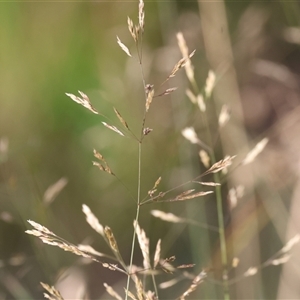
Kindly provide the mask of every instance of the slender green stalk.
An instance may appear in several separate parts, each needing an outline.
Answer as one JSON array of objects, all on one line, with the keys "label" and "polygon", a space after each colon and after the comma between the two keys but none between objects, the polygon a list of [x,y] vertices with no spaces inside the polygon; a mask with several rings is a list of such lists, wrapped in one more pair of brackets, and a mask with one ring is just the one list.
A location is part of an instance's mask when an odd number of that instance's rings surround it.
[{"label": "slender green stalk", "polygon": [[[138,153],[138,179],[137,198],[137,208],[135,220],[137,225],[138,217],[139,219],[140,207],[140,200],[141,180],[141,162],[142,150],[142,146],[141,142],[139,142]],[[128,272],[127,282],[126,289],[126,295],[125,300],[129,299],[128,298],[128,293],[130,285],[131,270],[132,266],[134,253],[136,236],[136,230],[134,230],[132,242],[131,254],[130,259],[130,264]]]},{"label": "slender green stalk", "polygon": [[[223,209],[223,202],[221,192],[221,187],[217,185],[216,190],[217,212],[218,220],[219,232],[221,259],[223,269],[222,276],[223,288],[224,296],[224,300],[229,300],[230,298],[228,286],[228,274],[227,267],[228,269],[227,250],[225,232],[224,218]],[[207,130],[208,137],[210,141],[211,147],[212,150],[213,148],[212,139],[211,133],[209,129],[209,125],[207,119],[206,114],[204,114],[204,118],[205,126]],[[214,173],[214,181],[218,183],[220,183],[220,177],[218,173]],[[213,149],[211,153],[211,156],[212,164],[216,163],[216,160],[215,155]]]},{"label": "slender green stalk", "polygon": [[[218,186],[216,188],[217,210],[218,220],[219,230],[220,246],[221,254],[221,258],[223,269],[222,278],[224,293],[224,298],[225,300],[229,300],[230,299],[228,286],[228,272],[227,267],[228,269],[227,250],[225,232],[224,219],[223,208],[223,204],[221,192],[221,188]],[[214,180],[219,183],[219,176],[216,172],[216,174],[214,174]]]}]

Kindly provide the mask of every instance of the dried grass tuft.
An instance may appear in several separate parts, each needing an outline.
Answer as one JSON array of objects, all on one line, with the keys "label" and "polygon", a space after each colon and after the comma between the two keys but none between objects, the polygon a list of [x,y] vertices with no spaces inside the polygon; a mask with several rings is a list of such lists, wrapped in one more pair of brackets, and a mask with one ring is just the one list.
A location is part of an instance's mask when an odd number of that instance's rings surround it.
[{"label": "dried grass tuft", "polygon": [[93,152],[94,153],[94,157],[103,162],[104,164],[103,166],[101,163],[97,162],[93,162],[93,165],[97,166],[100,170],[105,172],[109,173],[109,174],[114,176],[115,175],[112,171],[108,164],[104,158],[99,152],[94,149]]},{"label": "dried grass tuft", "polygon": [[56,246],[64,250],[65,251],[71,252],[76,255],[91,259],[98,262],[92,255],[83,251],[77,246],[70,243],[52,232],[45,227],[33,221],[29,220],[28,221],[34,228],[34,230],[26,230],[25,233],[33,235],[39,237],[42,241],[44,243],[49,245]]},{"label": "dried grass tuft", "polygon": [[222,128],[226,125],[230,118],[230,109],[228,105],[224,104],[221,109],[221,111],[219,115],[218,122],[220,128]]},{"label": "dried grass tuft", "polygon": [[292,249],[298,242],[299,244],[300,238],[300,234],[298,234],[296,235],[287,242],[285,246],[281,249],[282,253],[286,253]]},{"label": "dried grass tuft", "polygon": [[110,125],[105,122],[102,122],[103,125],[109,129],[117,133],[122,136],[124,136],[124,134],[115,126]]},{"label": "dried grass tuft", "polygon": [[77,92],[81,95],[81,98],[72,94],[68,93],[65,94],[72,99],[74,101],[79,104],[80,104],[95,114],[99,114],[97,110],[93,107],[87,95],[80,91]]},{"label": "dried grass tuft", "polygon": [[186,61],[185,66],[186,74],[190,82],[193,82],[194,80],[194,68],[192,64],[188,52],[189,54],[188,46],[187,48],[186,42],[182,33],[183,32],[178,32],[176,36],[177,38],[178,45],[184,59],[185,57]]},{"label": "dried grass tuft", "polygon": [[195,53],[196,50],[195,50],[192,52],[186,57],[181,58],[175,65],[172,70],[170,74],[167,78],[164,83],[170,79],[170,78],[174,77],[179,70],[185,66],[190,59]]},{"label": "dried grass tuft", "polygon": [[161,181],[161,177],[159,177],[156,181],[152,189],[148,191],[148,194],[150,197],[154,197],[153,196],[157,190],[157,188]]},{"label": "dried grass tuft", "polygon": [[202,283],[207,276],[207,273],[204,271],[202,271],[199,275],[195,277],[191,285],[179,298],[181,300],[183,300],[193,292],[195,291],[198,286]]},{"label": "dried grass tuft", "polygon": [[160,260],[161,250],[161,239],[159,239],[156,245],[156,248],[154,256],[154,268],[156,268]]},{"label": "dried grass tuft", "polygon": [[123,118],[116,108],[114,108],[114,111],[120,121],[125,128],[129,130],[129,127],[127,123]]},{"label": "dried grass tuft", "polygon": [[212,92],[214,88],[216,81],[216,76],[215,74],[211,69],[208,74],[208,76],[206,80],[204,91],[205,91],[205,96],[208,98],[210,98]]},{"label": "dried grass tuft", "polygon": [[56,182],[47,188],[47,189],[44,194],[43,199],[44,204],[48,205],[54,201],[59,194],[64,188],[67,184],[68,183],[68,179],[64,177],[62,177]]},{"label": "dried grass tuft", "polygon": [[199,94],[198,95],[196,100],[199,108],[201,112],[205,112],[206,110],[206,106],[203,95]]},{"label": "dried grass tuft", "polygon": [[153,99],[154,93],[154,86],[149,84],[146,86],[146,90],[147,96],[145,108],[147,113],[149,109]]},{"label": "dried grass tuft", "polygon": [[197,102],[197,98],[194,94],[190,89],[187,89],[186,92],[187,97],[188,97],[193,104],[196,104]]},{"label": "dried grass tuft", "polygon": [[209,168],[210,164],[210,158],[208,154],[205,150],[200,150],[199,152],[199,156],[201,161],[206,168]]},{"label": "dried grass tuft", "polygon": [[192,199],[200,197],[213,193],[213,191],[202,192],[198,192],[191,194],[194,190],[190,190],[186,191],[175,197],[177,198],[169,200],[172,201],[183,201]]},{"label": "dried grass tuft", "polygon": [[249,277],[257,274],[258,270],[258,268],[256,267],[250,267],[244,274],[245,277]]},{"label": "dried grass tuft", "polygon": [[216,173],[226,168],[231,165],[233,160],[236,156],[226,156],[225,158],[217,162],[209,169],[205,172],[201,175],[203,176],[212,173]]},{"label": "dried grass tuft", "polygon": [[131,35],[135,42],[137,42],[138,38],[138,34],[132,20],[128,17],[127,18],[128,28]]},{"label": "dried grass tuft", "polygon": [[264,138],[258,143],[256,145],[247,155],[245,159],[242,161],[242,165],[246,165],[254,161],[254,160],[263,150],[266,146],[269,140],[268,138]]},{"label": "dried grass tuft", "polygon": [[124,45],[121,41],[117,35],[117,42],[121,49],[130,57],[132,57],[132,56],[127,46]]},{"label": "dried grass tuft", "polygon": [[103,284],[108,294],[115,298],[115,299],[119,300],[123,300],[123,298],[110,286],[106,283]]},{"label": "dried grass tuft", "polygon": [[82,210],[83,212],[86,216],[86,220],[89,225],[98,233],[104,237],[104,231],[103,227],[99,222],[96,216],[95,216],[87,205],[83,204],[82,206]]},{"label": "dried grass tuft", "polygon": [[109,245],[113,252],[118,256],[122,255],[120,254],[116,239],[115,238],[113,233],[110,227],[106,226],[105,225],[104,232],[105,236],[107,239],[109,243]]},{"label": "dried grass tuft", "polygon": [[145,22],[144,18],[145,19],[144,5],[144,1],[143,0],[139,0],[139,14],[138,12],[139,18],[139,26],[142,32],[144,31]]},{"label": "dried grass tuft", "polygon": [[195,144],[199,144],[200,140],[197,135],[194,128],[192,127],[188,127],[184,128],[181,132],[184,138],[186,138],[190,143]]},{"label": "dried grass tuft", "polygon": [[185,220],[171,213],[166,213],[162,211],[158,210],[151,210],[151,214],[155,217],[167,222],[177,223],[181,223],[186,221]]},{"label": "dried grass tuft", "polygon": [[134,224],[134,229],[137,235],[138,240],[140,248],[142,252],[143,258],[143,265],[145,269],[151,269],[151,266],[149,254],[149,240],[146,235],[145,231],[142,229],[141,228],[136,220],[135,219],[133,226]]},{"label": "dried grass tuft", "polygon": [[64,300],[64,298],[63,298],[58,290],[56,290],[54,286],[50,286],[47,284],[40,282],[41,286],[50,294],[44,293],[44,297],[47,299],[52,300]]}]

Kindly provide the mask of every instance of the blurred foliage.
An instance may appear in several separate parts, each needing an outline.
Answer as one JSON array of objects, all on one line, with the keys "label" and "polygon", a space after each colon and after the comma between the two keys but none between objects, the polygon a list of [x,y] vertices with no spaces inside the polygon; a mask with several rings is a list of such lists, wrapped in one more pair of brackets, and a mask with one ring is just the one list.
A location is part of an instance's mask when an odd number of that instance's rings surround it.
[{"label": "blurred foliage", "polygon": [[[87,94],[98,111],[109,118],[113,124],[118,124],[112,108],[117,108],[136,133],[141,123],[144,104],[142,83],[138,63],[125,56],[116,43],[116,34],[134,52],[133,43],[127,28],[127,15],[136,21],[138,3],[130,2],[23,2],[0,2],[0,139],[4,143],[8,142],[7,150],[0,152],[0,299],[32,299],[41,298],[40,280],[53,285],[62,272],[70,266],[80,267],[87,283],[90,298],[99,298],[103,292],[102,282],[113,284],[124,278],[94,265],[84,265],[77,257],[41,243],[23,233],[28,227],[26,220],[31,219],[45,226],[74,244],[88,242],[101,252],[110,251],[86,223],[81,208],[82,203],[89,205],[102,224],[110,226],[113,230],[125,259],[129,260],[133,221],[136,207],[128,192],[120,182],[92,166],[94,147],[103,154],[113,170],[135,196],[137,183],[137,145],[130,139],[121,137],[102,126],[103,117],[94,115],[68,98],[66,92],[76,94],[78,89]],[[247,133],[254,139],[260,136],[279,120],[283,109],[291,110],[299,104],[299,89],[288,99],[281,99],[279,111],[267,102],[274,92],[267,83],[251,73],[250,63],[255,59],[268,59],[285,66],[297,75],[297,83],[299,87],[300,59],[299,45],[287,42],[281,34],[289,26],[300,27],[300,9],[298,1],[225,1],[238,78],[244,107]],[[151,108],[147,126],[154,129],[143,145],[142,192],[146,193],[160,175],[163,179],[162,186],[169,189],[204,170],[197,156],[198,149],[183,142],[180,132],[183,127],[193,125],[199,118],[185,94],[187,82],[183,71],[171,83],[179,87],[176,94],[155,102]],[[144,38],[144,52],[145,74],[149,83],[160,84],[180,57],[176,42],[176,31],[183,31],[190,49],[198,49],[193,59],[197,80],[201,87],[204,83],[209,67],[205,54],[197,1],[146,1],[146,28]],[[186,214],[217,226],[215,205],[208,200],[205,205],[195,202],[184,205],[157,204],[143,207],[140,223],[150,237],[152,250],[158,238],[163,238],[163,257],[176,255],[178,264],[197,262],[197,270],[207,266],[218,245],[218,236],[213,234],[202,243],[201,237],[205,230],[190,231],[178,225],[166,224],[150,217],[150,209],[160,209],[181,215]],[[258,292],[266,299],[276,297],[280,268],[270,273],[266,269]],[[272,224],[262,226],[261,239],[269,241],[269,247],[260,249],[263,257],[269,257],[280,248],[281,243]],[[43,199],[45,190],[62,177],[68,178],[68,184],[51,204],[45,206]],[[269,87],[269,96],[249,104],[247,95]],[[201,290],[201,297],[212,298],[218,295],[220,289],[210,284]],[[279,197],[290,199],[292,187],[288,181],[279,192]],[[24,255],[24,260],[14,265],[10,259]],[[174,290],[176,295],[187,287],[185,283]],[[255,104],[267,113],[255,113]],[[255,32],[255,19],[262,24]],[[216,112],[211,111],[211,120],[216,120]],[[193,249],[190,249],[190,238],[194,237]],[[163,291],[163,299],[167,298],[169,291]],[[216,151],[222,159],[222,148]],[[142,257],[137,257],[136,264],[141,263]],[[205,130],[199,125],[198,129],[201,134]],[[198,217],[205,210],[206,217]],[[228,214],[225,222],[231,222]],[[224,190],[224,199],[228,190]]]}]

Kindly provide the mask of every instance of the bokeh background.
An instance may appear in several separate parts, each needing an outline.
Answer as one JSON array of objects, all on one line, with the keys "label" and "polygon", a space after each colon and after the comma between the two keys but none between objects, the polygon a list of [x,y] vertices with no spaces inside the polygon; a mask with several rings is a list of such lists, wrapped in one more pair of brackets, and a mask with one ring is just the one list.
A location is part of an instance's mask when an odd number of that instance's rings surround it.
[{"label": "bokeh background", "polygon": [[[110,119],[112,124],[119,125],[112,107],[119,110],[134,132],[139,133],[144,109],[144,92],[137,59],[127,57],[117,44],[116,35],[135,53],[135,47],[127,28],[127,15],[137,22],[138,1],[80,2],[71,1],[57,2],[4,2],[0,1],[0,282],[0,299],[42,299],[41,281],[57,286],[67,299],[108,299],[102,284],[106,282],[122,293],[126,277],[47,245],[23,232],[30,227],[26,220],[31,219],[43,225],[74,244],[87,243],[102,252],[110,253],[105,243],[86,223],[81,206],[87,203],[102,224],[111,226],[125,260],[129,261],[132,236],[132,227],[136,206],[124,184],[134,196],[137,188],[137,144],[131,138],[124,138],[102,126],[103,117],[95,115],[66,97],[65,92],[76,94],[78,89],[87,94],[97,110]],[[222,2],[173,1],[145,1],[145,33],[143,39],[143,61],[146,81],[157,86],[165,79],[181,56],[176,41],[176,33],[182,30],[190,50],[198,50],[192,60],[195,67],[195,76],[200,88],[204,85],[209,69],[213,68],[219,79],[207,111],[210,127],[216,140],[215,148],[218,160],[227,154],[234,155],[241,161],[249,149],[265,136],[270,139],[268,146],[252,166],[236,169],[223,184],[224,211],[230,259],[239,256],[241,264],[231,276],[239,276],[251,266],[259,266],[278,251],[299,229],[299,200],[300,68],[300,6],[298,1],[224,1],[226,16],[222,10]],[[158,177],[162,175],[161,189],[169,189],[196,176],[205,170],[198,157],[199,147],[188,143],[179,132],[186,126],[194,126],[202,140],[206,141],[203,116],[184,94],[189,84],[183,70],[167,85],[179,87],[172,95],[153,101],[146,124],[154,130],[143,143],[142,178],[142,194],[146,194]],[[214,299],[222,297],[219,281],[220,272],[218,235],[199,227],[165,223],[151,216],[150,209],[158,209],[212,225],[217,226],[216,204],[213,196],[184,203],[144,205],[139,222],[150,238],[152,252],[158,239],[162,237],[162,257],[177,256],[176,264],[195,263],[195,267],[190,272],[195,274],[208,267],[210,277],[190,299]],[[244,279],[231,287],[231,294],[237,299],[250,299],[299,298],[299,247],[286,265],[261,269],[256,276]],[[92,166],[94,148],[102,153],[122,183]],[[245,193],[234,210],[230,210],[227,199],[227,189],[241,185],[245,186]],[[218,134],[217,117],[224,102],[233,110],[230,124]],[[190,281],[184,279],[171,288],[161,291],[161,299],[175,299],[189,286]],[[59,181],[63,187],[51,204],[46,202],[48,188]],[[158,278],[159,283],[171,279],[179,275],[162,274]],[[141,264],[143,258],[137,249],[134,263]],[[226,40],[227,30],[230,40]]]}]

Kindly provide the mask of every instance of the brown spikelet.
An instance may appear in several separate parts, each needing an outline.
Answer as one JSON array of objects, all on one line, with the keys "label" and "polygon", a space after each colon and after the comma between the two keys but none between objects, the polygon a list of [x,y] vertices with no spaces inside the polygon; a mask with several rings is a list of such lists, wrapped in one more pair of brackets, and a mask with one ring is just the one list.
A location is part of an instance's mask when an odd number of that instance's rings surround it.
[{"label": "brown spikelet", "polygon": [[132,57],[132,56],[129,50],[121,41],[117,35],[117,42],[121,49],[130,57]]},{"label": "brown spikelet", "polygon": [[93,255],[101,257],[105,257],[106,255],[103,253],[99,252],[89,245],[87,245],[79,244],[78,247],[80,250],[90,254]]},{"label": "brown spikelet", "polygon": [[121,296],[110,286],[106,283],[103,283],[104,286],[108,294],[112,296],[114,298],[118,300],[123,300]]},{"label": "brown spikelet", "polygon": [[282,253],[286,253],[291,250],[294,246],[295,245],[300,242],[300,234],[296,234],[293,238],[291,238],[281,250]]},{"label": "brown spikelet", "polygon": [[244,186],[240,185],[236,187],[232,187],[228,192],[228,196],[227,197],[230,207],[230,209],[234,209],[237,205],[238,204],[238,200],[243,197],[244,193]]},{"label": "brown spikelet", "polygon": [[125,290],[125,293],[127,293],[127,296],[131,298],[133,300],[139,300],[135,297],[136,296],[129,291],[130,290]]},{"label": "brown spikelet", "polygon": [[133,38],[136,43],[137,41],[137,34],[132,20],[128,17],[127,18],[128,28],[130,33]]},{"label": "brown spikelet", "polygon": [[94,149],[93,151],[94,155],[95,158],[99,159],[99,160],[104,162],[105,164],[106,162],[104,158],[99,152]]},{"label": "brown spikelet", "polygon": [[104,232],[105,236],[107,239],[109,243],[110,247],[114,253],[118,253],[119,255],[119,251],[117,243],[112,231],[110,227],[106,226],[105,225]]},{"label": "brown spikelet", "polygon": [[144,294],[145,296],[144,288],[141,280],[135,275],[133,275],[133,281],[134,279],[137,294],[138,300],[145,300]]},{"label": "brown spikelet", "polygon": [[189,57],[188,53],[189,51],[182,33],[180,32],[178,32],[176,36],[177,38],[178,45],[183,57],[188,59],[185,65],[185,68],[187,76],[191,83],[194,79],[194,68]]},{"label": "brown spikelet", "polygon": [[165,90],[165,91],[158,95],[153,96],[155,97],[158,97],[168,95],[175,91],[176,89],[177,91],[177,87],[172,87],[174,88],[169,88]]},{"label": "brown spikelet", "polygon": [[176,195],[176,199],[178,199],[184,196],[186,196],[190,194],[196,190],[194,189],[189,189],[191,190],[187,190],[183,192],[177,196]]},{"label": "brown spikelet", "polygon": [[146,127],[148,128],[144,128],[143,131],[143,135],[145,136],[152,132],[153,130],[153,129]]},{"label": "brown spikelet", "polygon": [[157,190],[157,188],[159,184],[161,181],[161,177],[159,177],[156,181],[152,189],[148,191],[148,195],[151,197],[153,197],[154,194]]},{"label": "brown spikelet", "polygon": [[61,178],[56,182],[50,186],[49,186],[45,192],[43,197],[43,201],[45,204],[49,204],[55,200],[55,199],[58,195],[63,189],[67,184],[68,182],[67,178],[63,178],[65,177]]},{"label": "brown spikelet", "polygon": [[174,261],[175,261],[176,257],[174,256],[172,256],[163,260],[159,260],[161,261],[159,262],[162,270],[163,271],[168,274],[173,274],[176,270],[176,268],[170,263]]},{"label": "brown spikelet", "polygon": [[180,300],[184,300],[186,297],[190,295],[190,293],[194,292],[198,286],[202,283],[207,275],[205,271],[202,271],[199,275],[195,277],[191,285],[179,298]]},{"label": "brown spikelet", "polygon": [[172,257],[165,258],[162,264],[168,263],[172,262],[176,260],[176,257],[174,256],[170,256]]},{"label": "brown spikelet", "polygon": [[232,264],[231,264],[233,268],[236,268],[239,264],[240,260],[238,259],[240,258],[234,257],[232,261]]},{"label": "brown spikelet", "polygon": [[155,217],[167,222],[178,223],[184,222],[185,220],[171,213],[166,213],[162,211],[158,210],[151,210],[151,214]]},{"label": "brown spikelet", "polygon": [[94,215],[90,209],[87,205],[83,204],[82,206],[82,210],[86,217],[86,220],[89,225],[98,233],[104,237],[104,231],[103,227],[99,222],[95,215]]},{"label": "brown spikelet", "polygon": [[138,240],[140,248],[142,252],[143,258],[143,265],[145,269],[151,269],[150,259],[149,254],[149,240],[146,235],[145,231],[140,227],[137,221],[134,221],[133,226],[134,224],[134,229],[137,235]]},{"label": "brown spikelet", "polygon": [[144,7],[144,2],[143,0],[139,0],[139,26],[142,32],[144,31],[144,27],[145,23],[144,20],[145,16]]},{"label": "brown spikelet", "polygon": [[98,167],[100,170],[108,173],[114,176],[114,174],[106,161],[103,156],[99,152],[94,149],[93,151],[94,155],[94,157],[103,162],[103,166],[101,163],[97,162],[94,162],[93,160],[93,165]]},{"label": "brown spikelet", "polygon": [[205,186],[220,186],[221,184],[220,183],[210,182],[201,182],[193,181],[195,182]]},{"label": "brown spikelet", "polygon": [[40,282],[40,283],[44,289],[48,292],[48,294],[44,293],[44,297],[51,300],[64,300],[64,298],[63,298],[58,290],[56,290],[54,286],[49,286],[49,285],[42,282]]},{"label": "brown spikelet", "polygon": [[194,128],[192,127],[188,127],[184,128],[181,132],[184,137],[191,143],[194,144],[198,144],[200,140],[199,139],[196,133]]},{"label": "brown spikelet", "polygon": [[80,104],[95,114],[100,114],[97,111],[92,105],[87,95],[80,91],[78,91],[81,96],[81,98],[72,94],[68,93],[65,93],[67,96],[71,98],[71,99],[79,104]]},{"label": "brown spikelet", "polygon": [[177,72],[183,67],[184,67],[189,59],[194,55],[196,50],[193,51],[193,52],[186,57],[181,58],[175,65],[172,70],[170,74],[167,78],[164,83],[170,79],[170,78],[174,77]]},{"label": "brown spikelet", "polygon": [[177,283],[182,279],[178,277],[173,279],[172,279],[168,281],[163,282],[159,284],[159,288],[162,289],[166,289],[171,287],[177,284]]},{"label": "brown spikelet", "polygon": [[129,129],[127,122],[126,122],[116,108],[113,108],[115,113],[117,116],[119,120],[126,129]]},{"label": "brown spikelet", "polygon": [[210,70],[207,77],[204,89],[205,93],[205,95],[208,99],[210,97],[212,92],[215,85],[216,80],[216,76],[214,72],[211,70]]},{"label": "brown spikelet", "polygon": [[245,159],[243,160],[242,164],[245,165],[250,163],[254,161],[254,160],[263,150],[267,144],[269,140],[268,138],[264,138],[258,143],[256,145],[247,155]]},{"label": "brown spikelet", "polygon": [[187,89],[186,92],[187,97],[188,97],[193,104],[196,104],[197,102],[197,98],[193,92],[189,89]]},{"label": "brown spikelet", "polygon": [[199,197],[200,197],[213,193],[213,191],[209,191],[205,192],[197,192],[193,194],[182,195],[184,194],[178,195],[175,199],[169,200],[172,201],[183,201],[193,199]]},{"label": "brown spikelet", "polygon": [[154,257],[154,267],[155,269],[158,264],[160,260],[161,248],[161,239],[159,239],[157,243],[155,252]]},{"label": "brown spikelet", "polygon": [[79,247],[69,242],[58,236],[45,227],[33,221],[29,220],[28,219],[28,223],[30,223],[34,228],[34,230],[26,230],[25,233],[33,235],[39,237],[42,241],[43,243],[61,248],[65,251],[71,252],[76,255],[88,258],[90,258],[93,260],[98,262],[95,258],[88,253],[85,252],[79,249]]},{"label": "brown spikelet", "polygon": [[219,115],[218,122],[220,128],[222,128],[226,125],[230,118],[230,110],[228,105],[224,104],[222,107],[221,111]]},{"label": "brown spikelet", "polygon": [[197,97],[196,101],[197,101],[198,106],[201,112],[205,112],[206,110],[206,106],[203,95],[202,94],[198,94]]},{"label": "brown spikelet", "polygon": [[210,158],[208,154],[205,150],[200,150],[199,152],[199,156],[201,161],[206,168],[209,168],[210,164]]},{"label": "brown spikelet", "polygon": [[184,265],[180,265],[175,268],[179,269],[182,269],[191,268],[195,266],[195,264],[182,264]]},{"label": "brown spikelet", "polygon": [[289,254],[284,254],[284,255],[276,259],[271,260],[271,264],[274,265],[280,265],[285,263],[289,261],[291,257],[291,255]]},{"label": "brown spikelet", "polygon": [[212,173],[216,173],[226,168],[232,164],[232,160],[237,156],[226,156],[225,158],[215,163],[212,167],[202,174],[202,175],[206,175]]},{"label": "brown spikelet", "polygon": [[147,96],[145,108],[147,113],[149,109],[153,99],[154,93],[154,86],[149,84],[146,86],[146,90]]},{"label": "brown spikelet", "polygon": [[99,163],[98,162],[94,162],[93,160],[92,164],[93,162],[93,165],[98,167],[101,171],[105,171],[105,167]]},{"label": "brown spikelet", "polygon": [[244,274],[245,277],[248,277],[256,275],[258,271],[258,268],[256,267],[250,267]]},{"label": "brown spikelet", "polygon": [[105,122],[102,122],[102,124],[106,127],[122,136],[124,136],[124,135],[117,127],[110,125]]}]

